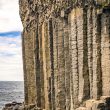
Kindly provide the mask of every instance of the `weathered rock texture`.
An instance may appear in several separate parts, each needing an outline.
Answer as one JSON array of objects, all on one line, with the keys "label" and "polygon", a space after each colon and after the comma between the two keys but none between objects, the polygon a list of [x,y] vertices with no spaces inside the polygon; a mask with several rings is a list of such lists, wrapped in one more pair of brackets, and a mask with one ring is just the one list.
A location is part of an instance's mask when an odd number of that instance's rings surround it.
[{"label": "weathered rock texture", "polygon": [[25,92],[25,104],[28,106],[34,104],[38,110],[100,110],[110,110],[110,48],[110,13],[109,0],[96,0],[98,1],[90,0],[19,0],[20,8],[20,14],[24,29],[22,34],[23,48],[24,70]]}]

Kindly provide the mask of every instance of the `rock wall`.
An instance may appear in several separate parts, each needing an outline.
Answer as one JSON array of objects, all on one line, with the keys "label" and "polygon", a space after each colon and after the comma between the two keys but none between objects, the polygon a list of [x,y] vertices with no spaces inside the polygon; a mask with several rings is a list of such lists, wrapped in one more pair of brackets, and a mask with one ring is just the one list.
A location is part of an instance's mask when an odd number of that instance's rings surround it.
[{"label": "rock wall", "polygon": [[92,1],[94,0],[55,0],[51,1],[49,0],[45,1],[41,0],[19,0],[20,8],[20,14],[24,29],[22,35],[23,49],[24,71],[25,93],[25,105],[29,106],[34,104],[37,110],[83,110],[110,110],[110,86],[110,47],[110,13],[109,0],[101,1],[103,0]]}]

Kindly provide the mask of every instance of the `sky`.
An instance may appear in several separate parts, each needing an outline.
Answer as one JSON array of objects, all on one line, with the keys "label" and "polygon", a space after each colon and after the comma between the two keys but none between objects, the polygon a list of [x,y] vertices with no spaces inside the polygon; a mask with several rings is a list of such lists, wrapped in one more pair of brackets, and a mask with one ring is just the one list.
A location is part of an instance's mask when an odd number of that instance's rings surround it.
[{"label": "sky", "polygon": [[22,51],[21,40],[22,24],[19,15],[19,9],[18,0],[0,0],[0,81],[22,81],[23,79],[23,74],[22,57]]}]

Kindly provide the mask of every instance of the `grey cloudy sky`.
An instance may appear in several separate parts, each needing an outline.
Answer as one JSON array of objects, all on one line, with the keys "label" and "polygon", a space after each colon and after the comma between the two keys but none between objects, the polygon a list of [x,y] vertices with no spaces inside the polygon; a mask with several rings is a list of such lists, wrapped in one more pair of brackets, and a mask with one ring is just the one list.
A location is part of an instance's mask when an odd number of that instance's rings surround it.
[{"label": "grey cloudy sky", "polygon": [[22,58],[22,53],[21,40],[21,36],[20,34],[22,30],[22,26],[19,15],[19,9],[18,0],[0,0],[0,81],[3,80],[3,81],[6,80],[14,81],[17,80],[23,80],[23,75]]}]

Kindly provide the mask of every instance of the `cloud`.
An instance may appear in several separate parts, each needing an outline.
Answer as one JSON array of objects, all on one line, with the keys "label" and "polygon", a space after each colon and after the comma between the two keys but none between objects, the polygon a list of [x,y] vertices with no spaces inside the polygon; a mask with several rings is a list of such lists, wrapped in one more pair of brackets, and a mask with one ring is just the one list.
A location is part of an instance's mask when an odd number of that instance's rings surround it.
[{"label": "cloud", "polygon": [[21,35],[21,32],[19,31],[12,31],[10,32],[2,32],[1,31],[0,36],[5,37],[16,37]]},{"label": "cloud", "polygon": [[10,80],[14,81],[19,80],[23,80],[23,72],[22,53],[21,38],[22,24],[19,15],[19,9],[18,0],[0,0],[0,80]]},{"label": "cloud", "polygon": [[15,30],[20,30],[21,32],[22,28],[22,24],[19,16],[19,9],[18,0],[0,0],[0,32],[13,31],[13,30],[17,31]]},{"label": "cloud", "polygon": [[0,33],[0,80],[23,80],[23,73],[22,58],[22,53],[21,40],[20,31],[19,33],[17,32],[18,33],[14,32],[7,32],[5,33]]}]

